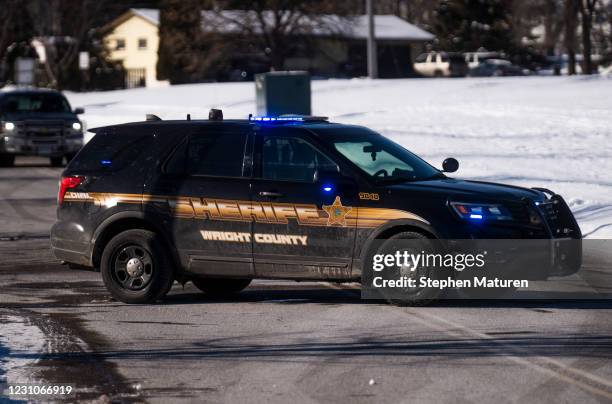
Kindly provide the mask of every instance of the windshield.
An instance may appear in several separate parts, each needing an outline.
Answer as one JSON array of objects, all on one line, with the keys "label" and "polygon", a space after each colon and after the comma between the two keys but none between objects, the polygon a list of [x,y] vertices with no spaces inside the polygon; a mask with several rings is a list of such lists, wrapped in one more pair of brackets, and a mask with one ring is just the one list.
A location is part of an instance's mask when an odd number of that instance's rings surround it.
[{"label": "windshield", "polygon": [[445,177],[441,172],[401,146],[374,132],[367,130],[357,128],[344,130],[349,130],[350,136],[335,136],[330,139],[336,150],[352,162],[373,179],[378,182],[389,182],[418,181]]},{"label": "windshield", "polygon": [[61,94],[47,93],[27,93],[25,94],[11,94],[3,97],[1,106],[3,111],[11,113],[27,113],[31,112],[54,113],[63,113],[71,111],[70,106],[66,99]]}]

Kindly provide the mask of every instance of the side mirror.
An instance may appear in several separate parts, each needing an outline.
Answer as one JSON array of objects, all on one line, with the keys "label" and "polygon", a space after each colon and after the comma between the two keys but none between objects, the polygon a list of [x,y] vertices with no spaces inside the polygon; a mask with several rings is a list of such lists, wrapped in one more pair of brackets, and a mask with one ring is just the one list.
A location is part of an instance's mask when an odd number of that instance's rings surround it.
[{"label": "side mirror", "polygon": [[442,165],[443,171],[444,172],[450,173],[455,172],[457,171],[459,167],[459,163],[455,158],[449,157],[444,160]]},{"label": "side mirror", "polygon": [[80,107],[76,107],[78,108],[75,108],[73,112],[78,115],[79,114],[83,114],[85,112],[84,108]]}]

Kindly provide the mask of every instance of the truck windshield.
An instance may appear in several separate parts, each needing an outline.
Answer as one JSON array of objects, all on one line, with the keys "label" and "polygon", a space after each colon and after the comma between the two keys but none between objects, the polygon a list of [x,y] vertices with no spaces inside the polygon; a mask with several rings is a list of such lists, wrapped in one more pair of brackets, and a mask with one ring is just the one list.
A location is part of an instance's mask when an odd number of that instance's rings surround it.
[{"label": "truck windshield", "polygon": [[6,112],[15,113],[27,113],[31,112],[56,113],[70,112],[71,110],[68,102],[61,94],[45,93],[23,93],[21,94],[15,94],[5,95],[2,100],[1,109]]},{"label": "truck windshield", "polygon": [[348,159],[360,169],[377,182],[394,182],[417,181],[445,178],[444,174],[401,146],[374,132],[356,127],[355,129],[341,129],[351,135],[330,136],[331,141],[336,150]]}]

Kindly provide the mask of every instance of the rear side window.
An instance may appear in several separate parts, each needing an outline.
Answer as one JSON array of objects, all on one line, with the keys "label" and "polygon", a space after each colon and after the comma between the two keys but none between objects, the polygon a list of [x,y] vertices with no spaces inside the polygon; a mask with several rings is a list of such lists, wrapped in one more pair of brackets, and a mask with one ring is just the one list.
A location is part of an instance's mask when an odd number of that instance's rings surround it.
[{"label": "rear side window", "polygon": [[282,137],[272,137],[264,137],[262,148],[262,178],[273,180],[282,180],[304,182],[312,182],[314,179],[314,175],[317,170],[325,170],[338,171],[338,166],[332,161],[308,143],[300,138]]},{"label": "rear side window", "polygon": [[180,174],[227,177],[239,177],[243,175],[243,167],[246,138],[246,134],[236,133],[213,133],[209,134],[192,135],[178,147],[166,164],[166,172],[172,174]]},{"label": "rear side window", "polygon": [[89,141],[70,164],[70,170],[87,171],[94,171],[102,169],[113,171],[119,170],[127,166],[135,160],[135,156],[141,156],[145,154],[153,141],[153,136],[148,134],[136,135],[132,135],[123,133],[98,133]]}]

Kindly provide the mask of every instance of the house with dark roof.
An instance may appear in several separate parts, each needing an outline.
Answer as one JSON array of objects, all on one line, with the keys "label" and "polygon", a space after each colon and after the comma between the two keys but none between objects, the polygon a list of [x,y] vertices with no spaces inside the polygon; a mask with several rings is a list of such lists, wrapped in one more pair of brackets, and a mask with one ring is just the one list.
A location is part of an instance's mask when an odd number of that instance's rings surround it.
[{"label": "house with dark roof", "polygon": [[[309,70],[311,74],[326,77],[352,77],[366,75],[366,65],[367,15],[344,17],[333,15],[320,15],[315,22],[301,21],[299,27],[291,33],[309,38],[316,45],[308,52],[294,54],[285,59],[283,68],[289,70]],[[159,9],[130,9],[107,25],[105,39],[111,58],[122,62],[127,72],[126,87],[160,85],[156,78],[157,50],[159,42]],[[407,77],[413,75],[412,60],[435,36],[393,15],[376,15],[374,21],[378,52],[379,73],[381,77]],[[265,12],[261,15],[265,23],[249,25],[249,21],[257,17],[253,11],[225,10],[220,12],[202,11],[202,28],[204,32],[213,32],[220,35],[233,36],[244,35],[244,26],[252,26],[250,35],[262,35],[260,27],[267,22],[272,25],[273,13]],[[234,67],[225,76],[212,78],[230,80],[250,77],[262,69],[262,65],[253,62],[252,55],[237,54],[232,57]]]}]

